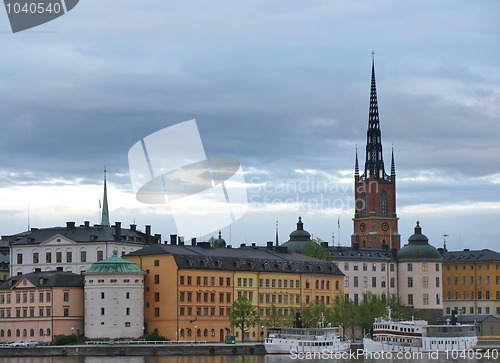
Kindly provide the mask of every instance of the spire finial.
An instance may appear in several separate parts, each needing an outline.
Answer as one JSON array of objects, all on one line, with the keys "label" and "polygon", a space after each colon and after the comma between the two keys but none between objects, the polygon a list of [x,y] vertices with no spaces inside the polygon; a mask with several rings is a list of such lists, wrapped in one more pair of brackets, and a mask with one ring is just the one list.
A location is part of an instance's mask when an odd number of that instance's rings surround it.
[{"label": "spire finial", "polygon": [[279,242],[278,227],[278,221],[276,221],[276,231],[275,242],[275,246],[277,247],[279,246]]},{"label": "spire finial", "polygon": [[358,155],[357,146],[356,144],[355,159],[355,176],[359,176],[359,170]]},{"label": "spire finial", "polygon": [[104,190],[103,203],[101,221],[101,225],[106,226],[110,226],[109,217],[108,203],[107,196],[107,173],[106,164],[104,167]]},{"label": "spire finial", "polygon": [[392,144],[391,161],[391,176],[395,176],[396,175],[395,170],[394,152],[394,147]]}]

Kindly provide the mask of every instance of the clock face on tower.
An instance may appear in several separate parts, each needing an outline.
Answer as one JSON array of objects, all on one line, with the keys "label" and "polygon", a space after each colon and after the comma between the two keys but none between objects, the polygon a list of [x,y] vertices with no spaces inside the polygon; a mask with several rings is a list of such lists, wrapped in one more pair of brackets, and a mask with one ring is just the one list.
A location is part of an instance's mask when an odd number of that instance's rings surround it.
[{"label": "clock face on tower", "polygon": [[366,228],[366,226],[363,222],[362,224],[361,222],[360,227],[361,232],[364,232]]},{"label": "clock face on tower", "polygon": [[387,222],[383,222],[385,223],[382,223],[381,227],[383,231],[387,231],[389,228],[389,226]]}]

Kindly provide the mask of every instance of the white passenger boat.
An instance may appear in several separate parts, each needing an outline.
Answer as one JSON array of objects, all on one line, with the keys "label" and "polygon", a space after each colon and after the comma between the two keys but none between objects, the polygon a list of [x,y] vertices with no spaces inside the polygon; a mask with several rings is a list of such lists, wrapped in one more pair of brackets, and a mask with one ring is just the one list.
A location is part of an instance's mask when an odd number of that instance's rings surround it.
[{"label": "white passenger boat", "polygon": [[365,351],[370,352],[399,352],[420,351],[424,352],[462,350],[473,348],[477,345],[477,333],[475,325],[448,324],[446,325],[429,325],[427,321],[423,320],[409,320],[405,321],[392,319],[390,309],[388,309],[388,314],[387,318],[377,318],[374,323],[372,333],[367,335],[363,340],[363,346]]},{"label": "white passenger boat", "polygon": [[269,328],[267,337],[264,343],[267,353],[272,354],[286,354],[307,352],[320,353],[344,352],[349,350],[350,346],[350,341],[342,337],[340,333],[341,329],[337,327],[311,328],[284,328]]}]

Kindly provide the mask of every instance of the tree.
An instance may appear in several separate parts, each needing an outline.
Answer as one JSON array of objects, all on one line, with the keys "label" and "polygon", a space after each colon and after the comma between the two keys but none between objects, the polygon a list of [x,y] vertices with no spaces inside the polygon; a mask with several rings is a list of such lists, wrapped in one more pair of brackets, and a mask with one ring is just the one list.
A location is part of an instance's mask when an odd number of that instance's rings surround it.
[{"label": "tree", "polygon": [[257,310],[246,297],[242,296],[234,301],[232,306],[231,313],[229,317],[231,325],[241,330],[241,334],[242,342],[244,342],[244,334],[248,331],[250,327],[254,327],[259,321],[259,316]]},{"label": "tree", "polygon": [[330,252],[327,247],[323,246],[321,240],[317,239],[317,240],[310,241],[306,242],[306,243],[303,254],[307,256],[316,258],[327,261],[331,261],[332,257]]},{"label": "tree", "polygon": [[344,295],[335,300],[333,310],[333,321],[334,325],[337,325],[342,327],[344,331],[343,334],[346,335],[346,331],[350,328],[353,339],[354,339],[354,334],[356,323],[358,319],[359,311],[358,306],[350,299],[346,299]]},{"label": "tree", "polygon": [[279,313],[279,311],[276,305],[272,304],[269,310],[269,315],[263,320],[262,321],[263,324],[270,327],[289,327],[293,326],[293,319],[294,315],[292,314],[288,316],[285,316]]}]

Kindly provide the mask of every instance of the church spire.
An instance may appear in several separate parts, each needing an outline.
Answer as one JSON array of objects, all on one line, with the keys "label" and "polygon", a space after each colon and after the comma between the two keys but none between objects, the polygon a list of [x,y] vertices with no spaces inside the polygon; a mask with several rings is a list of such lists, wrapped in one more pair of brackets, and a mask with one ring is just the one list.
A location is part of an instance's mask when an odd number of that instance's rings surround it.
[{"label": "church spire", "polygon": [[110,226],[109,217],[108,203],[107,196],[107,187],[106,172],[106,167],[105,165],[104,172],[104,190],[103,203],[101,221],[101,225],[106,226]]},{"label": "church spire", "polygon": [[367,134],[366,157],[364,174],[363,176],[368,180],[372,174],[376,180],[387,180],[387,174],[385,173],[382,152],[381,133],[380,129],[379,114],[377,97],[374,62],[374,52],[372,52],[372,66],[371,85],[369,111],[369,121]]},{"label": "church spire", "polygon": [[356,145],[355,160],[355,176],[359,176],[359,169],[358,156],[357,147]]},{"label": "church spire", "polygon": [[391,177],[396,175],[395,170],[394,152],[394,149],[392,146],[391,159]]}]

